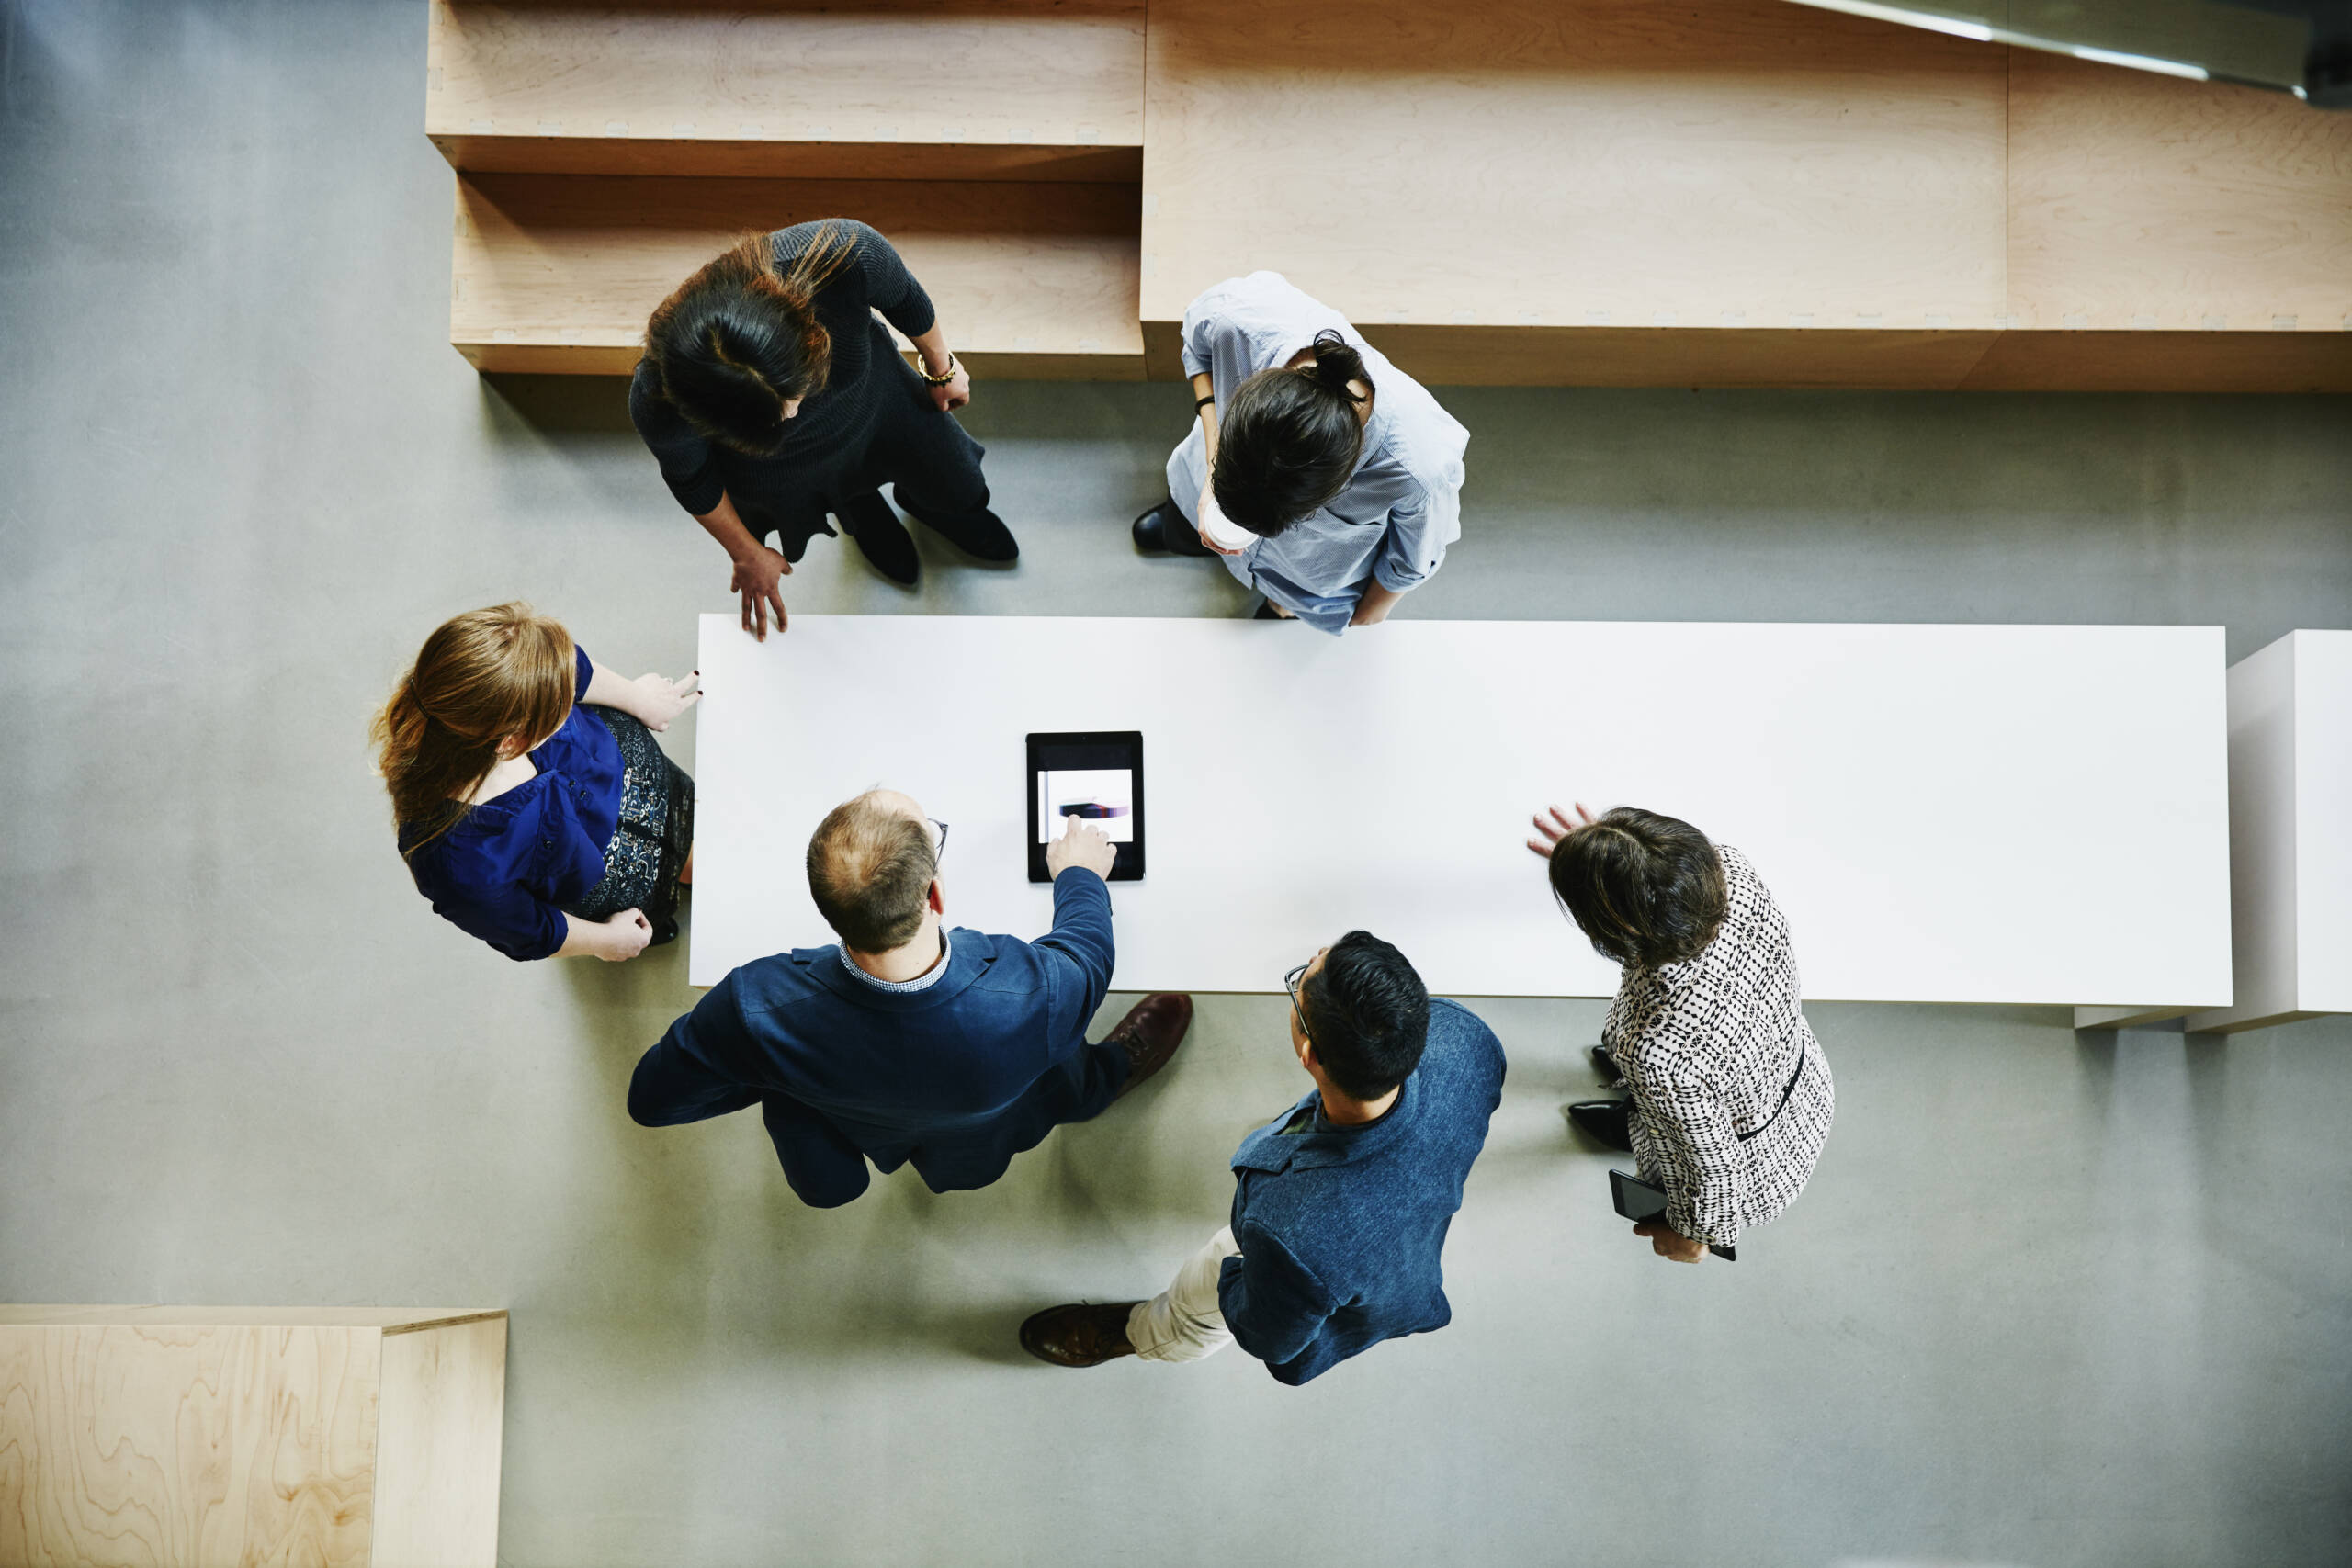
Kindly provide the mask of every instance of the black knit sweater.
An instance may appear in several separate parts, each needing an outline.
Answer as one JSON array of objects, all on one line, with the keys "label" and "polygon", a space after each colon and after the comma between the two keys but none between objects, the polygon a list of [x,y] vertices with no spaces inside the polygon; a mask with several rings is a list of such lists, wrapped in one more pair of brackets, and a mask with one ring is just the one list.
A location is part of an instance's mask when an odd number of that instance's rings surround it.
[{"label": "black knit sweater", "polygon": [[930,330],[936,317],[933,304],[887,239],[867,224],[836,218],[794,225],[773,234],[778,265],[787,269],[828,224],[853,245],[853,251],[815,295],[814,311],[831,336],[831,369],[826,386],[805,400],[786,427],[785,445],[773,455],[752,458],[712,442],[694,429],[664,396],[650,358],[639,361],[631,382],[628,409],[636,429],[658,459],[665,481],[681,506],[696,516],[707,514],[729,493],[758,494],[808,470],[811,457],[838,445],[847,434],[865,429],[899,368],[892,364],[870,313],[876,310],[910,339]]}]

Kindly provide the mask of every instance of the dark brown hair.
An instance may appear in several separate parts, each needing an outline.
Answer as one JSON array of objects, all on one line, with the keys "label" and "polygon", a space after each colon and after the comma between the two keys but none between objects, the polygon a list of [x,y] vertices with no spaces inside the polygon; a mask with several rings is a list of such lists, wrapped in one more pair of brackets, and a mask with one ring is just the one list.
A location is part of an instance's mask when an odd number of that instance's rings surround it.
[{"label": "dark brown hair", "polygon": [[1685,821],[1637,808],[1620,806],[1563,838],[1549,857],[1549,881],[1555,897],[1599,953],[1622,964],[1653,967],[1694,958],[1713,938],[1727,910],[1727,891],[1721,858],[1708,838]]},{"label": "dark brown hair", "polygon": [[930,885],[939,868],[934,846],[925,823],[878,805],[873,791],[835,807],[820,824],[808,845],[807,871],[811,895],[820,913],[851,951],[868,954],[888,952],[910,941],[921,927]]},{"label": "dark brown hair", "polygon": [[1313,360],[1295,368],[1272,367],[1246,379],[1224,406],[1211,488],[1218,509],[1239,526],[1269,539],[1329,502],[1344,490],[1363,453],[1363,422],[1357,412],[1369,399],[1350,389],[1351,380],[1374,385],[1359,352],[1333,330],[1326,329],[1313,340]]},{"label": "dark brown hair", "polygon": [[391,795],[395,823],[403,829],[404,853],[412,856],[460,820],[469,808],[463,803],[496,764],[499,742],[517,734],[535,746],[550,737],[570,714],[577,683],[573,642],[564,626],[517,601],[455,615],[434,631],[370,728],[379,771]]},{"label": "dark brown hair", "polygon": [[820,227],[787,270],[778,265],[774,234],[751,234],[695,272],[651,313],[644,349],[659,378],[663,395],[698,433],[752,456],[775,450],[784,437],[783,404],[822,389],[830,371],[830,334],[814,312],[816,294],[854,251],[854,242],[831,223]]}]

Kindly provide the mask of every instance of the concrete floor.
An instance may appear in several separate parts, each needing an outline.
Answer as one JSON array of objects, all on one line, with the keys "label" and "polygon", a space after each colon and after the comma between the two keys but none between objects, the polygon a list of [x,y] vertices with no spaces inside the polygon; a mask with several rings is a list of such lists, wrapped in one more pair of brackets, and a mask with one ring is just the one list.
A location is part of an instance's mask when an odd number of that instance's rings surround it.
[{"label": "concrete floor", "polygon": [[[422,136],[421,4],[91,5],[0,0],[0,637],[6,753],[0,863],[13,915],[0,963],[0,1301],[498,1304],[514,1309],[502,1557],[511,1563],[1091,1564],[1272,1558],[1358,1562],[2338,1564],[2352,1557],[2352,1020],[2312,1021],[2217,1043],[2156,1032],[2076,1037],[2055,1010],[1820,1006],[1813,1016],[1839,1076],[1840,1124],[1805,1201],[1729,1267],[1660,1265],[1606,1213],[1602,1156],[1571,1144],[1556,1108],[1587,1089],[1597,1003],[1477,1002],[1514,1056],[1510,1091],[1447,1257],[1457,1324],[1287,1391],[1238,1352],[1195,1368],[1055,1372],[1020,1359],[1012,1329],[1037,1303],[1151,1290],[1223,1213],[1236,1139],[1295,1092],[1276,998],[1214,998],[1170,1077],[1095,1124],[1062,1131],[988,1192],[936,1200],[903,1173],[842,1213],[799,1209],[751,1117],[661,1134],[628,1122],[622,1091],[635,1055],[689,999],[676,948],[629,965],[510,964],[435,920],[404,881],[367,760],[367,716],[429,626],[458,607],[527,594],[624,668],[685,668],[695,611],[725,607],[723,561],[669,502],[609,383],[482,382],[445,344],[450,174]],[[1464,541],[1405,615],[1511,617],[2226,622],[2235,657],[2293,627],[2352,625],[2352,404],[2343,400],[1474,391],[1443,394],[1474,433]],[[1172,388],[983,385],[968,417],[1027,555],[1015,571],[942,569],[907,595],[822,542],[789,586],[796,608],[871,612],[1231,614],[1241,600],[1214,569],[1136,558],[1124,537],[1186,414]],[[2115,757],[2119,791],[2165,761]],[[2051,886],[2097,920],[2098,887]]]}]

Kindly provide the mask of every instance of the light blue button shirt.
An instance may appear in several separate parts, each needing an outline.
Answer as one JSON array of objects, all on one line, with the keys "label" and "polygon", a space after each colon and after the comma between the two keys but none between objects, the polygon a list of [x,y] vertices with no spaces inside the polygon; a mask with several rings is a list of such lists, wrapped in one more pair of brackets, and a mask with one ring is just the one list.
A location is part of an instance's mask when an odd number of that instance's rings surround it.
[{"label": "light blue button shirt", "polygon": [[[1345,319],[1269,270],[1215,285],[1191,303],[1182,326],[1182,361],[1186,375],[1209,374],[1220,420],[1231,393],[1252,374],[1284,365],[1326,329],[1337,331],[1362,355],[1375,391],[1359,464],[1341,495],[1272,539],[1259,539],[1237,556],[1220,558],[1235,577],[1322,631],[1342,634],[1369,581],[1403,593],[1435,573],[1460,531],[1459,499],[1468,433],[1421,387],[1369,345]],[[1167,463],[1170,495],[1186,518],[1198,527],[1198,501],[1208,477],[1204,432],[1197,422]]]}]

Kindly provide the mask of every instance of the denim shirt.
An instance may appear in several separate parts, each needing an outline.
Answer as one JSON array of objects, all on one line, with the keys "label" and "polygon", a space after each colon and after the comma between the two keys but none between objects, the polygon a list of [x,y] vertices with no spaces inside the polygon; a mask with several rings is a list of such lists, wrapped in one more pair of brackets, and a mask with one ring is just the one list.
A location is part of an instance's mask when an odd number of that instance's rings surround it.
[{"label": "denim shirt", "polygon": [[[1384,1339],[1442,1328],[1451,1320],[1440,1268],[1442,1244],[1499,1100],[1507,1065],[1498,1039],[1477,1017],[1455,1002],[1434,1000],[1425,1054],[1388,1113],[1371,1124],[1341,1128],[1324,1120],[1313,1092],[1243,1142],[1231,1161],[1238,1179],[1230,1226],[1240,1253],[1221,1265],[1219,1307],[1237,1340],[1283,1383],[1300,1384]],[[1303,1111],[1316,1113],[1300,1130],[1290,1130]]]},{"label": "denim shirt", "polygon": [[[1303,293],[1277,273],[1263,271],[1216,285],[1189,305],[1182,328],[1182,364],[1187,376],[1208,372],[1220,417],[1239,384],[1261,370],[1282,367],[1326,329],[1336,331],[1362,355],[1375,393],[1357,468],[1340,496],[1272,539],[1258,539],[1238,555],[1220,558],[1235,578],[1293,611],[1304,622],[1336,636],[1343,633],[1368,581],[1404,593],[1434,574],[1460,531],[1459,499],[1468,433],[1419,384],[1368,344],[1342,315]],[[1198,422],[1168,461],[1170,499],[1196,527],[1199,498],[1208,476],[1204,433]]]}]

